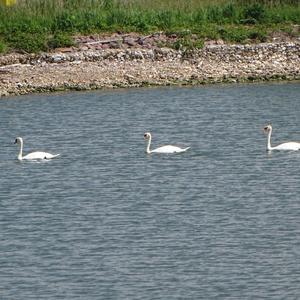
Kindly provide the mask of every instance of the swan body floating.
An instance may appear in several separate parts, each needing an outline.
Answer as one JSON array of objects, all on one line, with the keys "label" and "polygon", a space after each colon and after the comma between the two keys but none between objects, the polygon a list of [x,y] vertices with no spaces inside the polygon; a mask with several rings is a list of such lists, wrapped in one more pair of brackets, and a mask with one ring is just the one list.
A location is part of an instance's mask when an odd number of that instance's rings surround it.
[{"label": "swan body floating", "polygon": [[57,154],[55,155],[45,152],[33,152],[23,156],[23,140],[21,137],[17,137],[15,140],[15,144],[20,144],[20,151],[18,155],[18,160],[42,160],[46,159],[45,160],[54,158],[60,155],[61,154]]},{"label": "swan body floating", "polygon": [[150,150],[151,140],[151,133],[147,132],[144,134],[144,138],[149,141],[148,142],[147,146],[146,151],[148,154],[153,153],[166,153],[164,154],[173,153],[177,153],[184,152],[190,148],[191,147],[184,148],[176,147],[178,146],[167,145],[157,148],[153,150]]},{"label": "swan body floating", "polygon": [[273,147],[271,145],[271,141],[272,127],[270,124],[265,127],[264,126],[264,130],[268,135],[267,150],[271,151],[272,150],[278,150],[282,151],[284,150],[295,151],[300,150],[300,143],[296,142],[289,142],[283,143],[277,146]]}]

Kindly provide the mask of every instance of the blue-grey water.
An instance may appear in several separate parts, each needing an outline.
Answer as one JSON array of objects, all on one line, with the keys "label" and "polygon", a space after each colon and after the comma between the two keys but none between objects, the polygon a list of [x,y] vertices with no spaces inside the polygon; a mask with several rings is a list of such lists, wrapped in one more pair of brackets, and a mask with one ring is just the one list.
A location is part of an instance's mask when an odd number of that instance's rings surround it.
[{"label": "blue-grey water", "polygon": [[[222,85],[187,88],[160,88],[35,95],[3,98],[0,102],[0,298],[5,300],[34,299],[131,299],[300,299],[300,152],[266,152],[266,138],[261,128],[271,121],[273,126],[272,144],[289,140],[300,141],[300,83],[280,84]],[[62,154],[59,158],[45,162],[18,162],[17,157],[19,147],[13,143],[16,136],[24,137],[24,154],[38,150]],[[186,153],[171,155],[147,155],[143,133],[151,130],[153,147],[168,144],[192,147]]]}]

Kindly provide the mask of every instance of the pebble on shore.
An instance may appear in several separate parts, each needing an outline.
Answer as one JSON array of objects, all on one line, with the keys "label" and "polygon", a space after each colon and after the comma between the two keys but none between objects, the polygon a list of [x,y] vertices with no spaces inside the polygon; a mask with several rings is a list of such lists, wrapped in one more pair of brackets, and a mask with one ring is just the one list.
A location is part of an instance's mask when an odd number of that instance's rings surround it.
[{"label": "pebble on shore", "polygon": [[103,40],[88,39],[80,42],[78,48],[69,48],[57,49],[52,53],[30,54],[20,54],[14,53],[0,56],[0,96],[18,95],[36,92],[43,92],[67,90],[84,90],[119,87],[130,87],[168,85],[191,85],[207,83],[219,83],[276,80],[300,80],[300,40],[256,44],[238,45],[227,45],[219,41],[212,43],[207,43],[202,49],[186,50],[175,50],[153,44],[154,38],[150,41],[142,37],[126,36],[121,40],[114,38]]}]

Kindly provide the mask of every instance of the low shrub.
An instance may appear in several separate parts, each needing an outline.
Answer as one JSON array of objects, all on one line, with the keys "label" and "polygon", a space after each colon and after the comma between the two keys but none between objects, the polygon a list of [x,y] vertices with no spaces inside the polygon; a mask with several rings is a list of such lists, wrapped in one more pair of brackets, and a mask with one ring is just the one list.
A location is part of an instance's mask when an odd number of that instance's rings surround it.
[{"label": "low shrub", "polygon": [[46,51],[47,49],[47,37],[45,34],[39,33],[18,32],[5,38],[10,48],[20,51],[24,51],[28,53],[35,53],[41,51]]},{"label": "low shrub", "polygon": [[72,38],[73,37],[66,33],[56,33],[54,36],[50,37],[47,43],[48,48],[52,49],[62,47],[69,47],[74,45],[74,42]]},{"label": "low shrub", "polygon": [[265,6],[259,3],[254,3],[254,4],[247,6],[244,10],[244,19],[254,19],[260,22],[262,22],[266,16],[266,10]]},{"label": "low shrub", "polygon": [[0,53],[5,53],[6,52],[8,48],[4,41],[0,40]]},{"label": "low shrub", "polygon": [[266,42],[267,40],[267,34],[265,32],[261,31],[257,31],[253,30],[255,31],[250,31],[248,37],[252,40],[256,40],[260,42]]}]

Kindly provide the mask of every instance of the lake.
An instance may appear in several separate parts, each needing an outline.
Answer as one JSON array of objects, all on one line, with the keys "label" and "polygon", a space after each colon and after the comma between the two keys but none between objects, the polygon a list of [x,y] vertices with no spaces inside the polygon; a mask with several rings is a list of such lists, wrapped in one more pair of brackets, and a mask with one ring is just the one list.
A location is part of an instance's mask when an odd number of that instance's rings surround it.
[{"label": "lake", "polygon": [[[273,128],[272,145],[287,141],[300,141],[300,83],[273,83],[269,84],[217,85],[194,87],[174,87],[31,95],[5,98],[0,100],[0,166],[1,170],[0,181],[0,298],[5,300],[28,299],[131,299],[298,299],[300,295],[300,152],[266,152],[267,138],[262,129],[271,121]],[[20,162],[16,159],[20,147],[13,142],[18,135],[24,138],[24,154],[38,150],[61,154],[59,158],[43,162]],[[152,148],[167,144],[190,148],[187,152],[178,154],[145,154],[146,142],[142,135],[148,131],[152,133]]]}]

